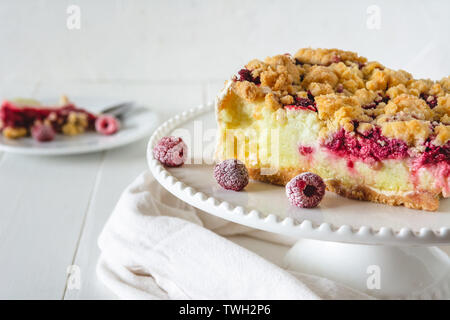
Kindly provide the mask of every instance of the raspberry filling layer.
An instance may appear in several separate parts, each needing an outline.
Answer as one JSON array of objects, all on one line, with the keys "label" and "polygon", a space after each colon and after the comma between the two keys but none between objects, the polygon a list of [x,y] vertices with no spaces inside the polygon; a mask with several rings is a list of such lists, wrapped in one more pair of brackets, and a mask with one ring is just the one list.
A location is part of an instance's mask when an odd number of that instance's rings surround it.
[{"label": "raspberry filling layer", "polygon": [[15,128],[19,127],[30,128],[34,124],[36,120],[43,120],[47,118],[52,114],[54,114],[57,121],[54,122],[55,130],[60,131],[57,125],[59,122],[64,124],[70,112],[85,113],[88,117],[89,126],[93,127],[96,119],[95,115],[90,113],[85,110],[78,108],[74,105],[70,104],[60,107],[47,107],[17,106],[13,103],[9,101],[4,101],[1,106],[0,111],[0,119],[3,124],[3,127],[11,127]]},{"label": "raspberry filling layer", "polygon": [[442,189],[442,193],[444,197],[450,197],[450,142],[448,142],[442,146],[435,146],[429,140],[425,144],[425,151],[421,154],[413,161],[412,172],[412,182],[416,187],[419,183],[419,175],[420,169],[425,168],[435,177],[435,186],[440,189]]},{"label": "raspberry filling layer", "polygon": [[349,133],[342,129],[336,133],[332,139],[323,145],[325,147],[334,154],[340,157],[347,157],[360,160],[371,163],[378,161],[389,159],[402,159],[408,157],[408,146],[404,141],[396,139],[390,139],[382,135],[380,128],[375,128],[364,134],[356,133]]},{"label": "raspberry filling layer", "polygon": [[[425,150],[417,156],[413,156],[405,142],[397,139],[390,139],[382,135],[380,128],[376,128],[364,134],[354,133],[349,133],[342,129],[335,134],[333,138],[321,146],[326,148],[333,154],[339,157],[345,157],[347,160],[347,166],[350,171],[354,173],[354,160],[360,160],[375,166],[380,161],[388,159],[402,159],[412,157],[410,176],[412,182],[416,189],[420,184],[419,178],[420,174],[420,169],[424,168],[434,176],[436,187],[441,190],[444,197],[450,197],[450,141],[442,146],[436,146],[429,140],[424,144]],[[303,149],[298,149],[301,154],[305,153]]]},{"label": "raspberry filling layer", "polygon": [[450,141],[446,143],[446,144],[442,146],[438,146],[434,145],[428,140],[425,144],[425,150],[414,162],[414,166],[419,167],[425,166],[432,165],[442,162],[450,163]]}]

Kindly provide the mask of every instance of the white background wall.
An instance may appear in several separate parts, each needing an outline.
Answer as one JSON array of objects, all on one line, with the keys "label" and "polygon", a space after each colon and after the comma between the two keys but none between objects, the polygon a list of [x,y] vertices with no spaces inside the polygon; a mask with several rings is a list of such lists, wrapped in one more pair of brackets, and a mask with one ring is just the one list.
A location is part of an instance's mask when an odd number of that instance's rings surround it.
[{"label": "white background wall", "polygon": [[[74,96],[107,96],[113,98],[134,99],[143,102],[160,111],[165,116],[211,99],[220,88],[224,80],[253,58],[294,51],[301,47],[335,47],[356,51],[372,60],[377,60],[390,67],[407,69],[415,76],[439,79],[450,74],[450,47],[448,33],[450,29],[450,0],[412,1],[304,1],[234,0],[222,1],[188,0],[157,1],[131,0],[0,0],[0,97],[28,96],[47,97],[64,93]],[[78,5],[81,10],[81,29],[71,31],[66,27],[67,7],[72,4]],[[366,23],[369,16],[366,11],[370,5],[377,5],[381,11],[380,29],[369,29]]]}]

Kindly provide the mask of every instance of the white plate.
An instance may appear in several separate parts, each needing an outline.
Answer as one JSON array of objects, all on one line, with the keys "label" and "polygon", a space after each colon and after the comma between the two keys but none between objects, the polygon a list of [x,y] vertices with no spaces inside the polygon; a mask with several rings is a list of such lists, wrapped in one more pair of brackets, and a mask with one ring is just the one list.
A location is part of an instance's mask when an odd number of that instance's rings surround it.
[{"label": "white plate", "polygon": [[[162,124],[152,136],[148,145],[147,156],[150,169],[157,180],[169,191],[184,201],[209,213],[245,225],[298,238],[305,238],[356,243],[377,244],[443,244],[450,243],[450,199],[442,200],[438,212],[429,212],[348,199],[328,192],[318,208],[312,209],[302,209],[290,206],[286,198],[284,188],[252,180],[243,192],[227,191],[218,186],[213,177],[212,155],[215,142],[214,134],[216,125],[212,105],[197,108],[177,116]],[[162,136],[175,135],[183,137],[188,145],[192,161],[179,168],[166,168],[153,158],[152,151],[154,145]]]},{"label": "white plate", "polygon": [[[13,153],[35,155],[61,155],[76,154],[94,152],[115,148],[134,142],[150,134],[152,130],[157,123],[158,119],[157,115],[148,108],[137,106],[134,110],[130,111],[124,118],[121,124],[121,129],[114,135],[107,136],[94,132],[90,132],[72,137],[59,134],[56,135],[54,140],[50,142],[38,142],[30,137],[15,139],[8,139],[0,135],[0,150]],[[73,99],[76,105],[80,107],[92,112],[97,112],[109,105],[115,104],[104,100],[85,99],[84,103],[78,103],[81,99]]]}]

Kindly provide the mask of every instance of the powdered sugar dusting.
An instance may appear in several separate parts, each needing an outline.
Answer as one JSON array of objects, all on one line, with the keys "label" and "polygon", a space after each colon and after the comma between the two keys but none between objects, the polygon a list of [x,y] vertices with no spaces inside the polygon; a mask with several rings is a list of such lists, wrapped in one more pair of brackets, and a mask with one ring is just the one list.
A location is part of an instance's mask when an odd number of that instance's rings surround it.
[{"label": "powdered sugar dusting", "polygon": [[245,166],[241,161],[234,159],[228,159],[216,165],[214,169],[214,176],[219,185],[226,189],[230,190],[239,191],[243,189],[247,185],[249,181],[249,177],[248,172]]},{"label": "powdered sugar dusting", "polygon": [[153,151],[154,157],[158,160],[163,164],[170,167],[174,167],[182,165],[185,161],[187,157],[187,147],[181,138],[177,137],[169,136],[167,137],[163,137],[154,148]]},{"label": "powdered sugar dusting", "polygon": [[321,177],[313,173],[308,172],[298,175],[290,180],[286,187],[286,194],[291,204],[298,207],[305,208],[311,208],[315,207],[319,204],[323,197],[325,193],[325,184],[321,178]]}]

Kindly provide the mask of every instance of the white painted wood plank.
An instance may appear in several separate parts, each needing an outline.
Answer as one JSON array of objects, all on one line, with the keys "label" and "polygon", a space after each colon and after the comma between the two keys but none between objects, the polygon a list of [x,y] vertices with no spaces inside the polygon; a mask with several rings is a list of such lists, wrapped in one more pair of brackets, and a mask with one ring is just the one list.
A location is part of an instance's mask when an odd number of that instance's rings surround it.
[{"label": "white painted wood plank", "polygon": [[0,298],[7,299],[29,298],[50,299],[61,299],[63,294],[67,268],[72,262],[84,217],[96,177],[101,158],[101,153],[87,155],[56,157],[39,157],[5,154],[0,164],[0,201],[2,205],[0,209]]},{"label": "white painted wood plank", "polygon": [[131,183],[133,179],[147,168],[145,153],[148,137],[128,146],[114,150],[108,151],[102,167],[99,172],[99,179],[86,219],[86,221],[74,264],[80,267],[81,275],[81,289],[66,290],[64,299],[104,299],[115,298],[113,294],[109,292],[97,278],[95,271],[98,258],[100,252],[97,243],[97,239],[104,225],[111,213],[122,191]]}]

